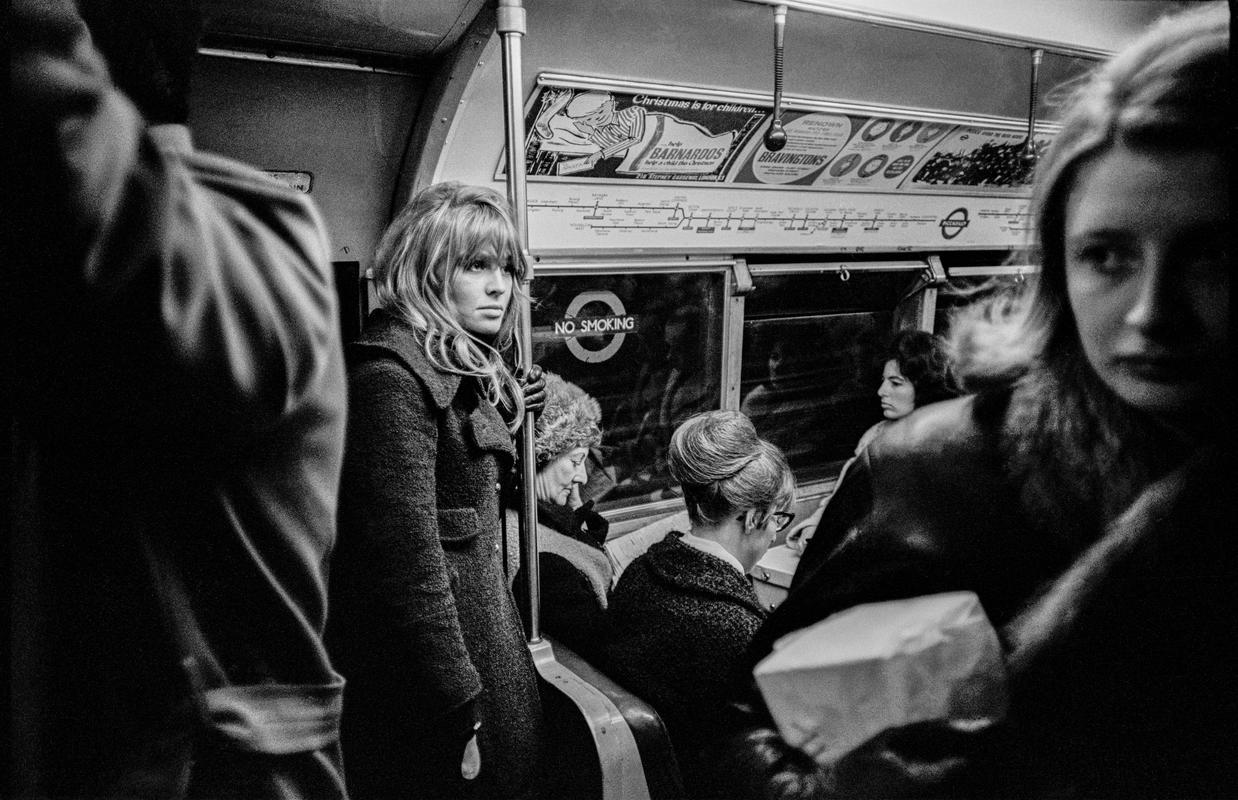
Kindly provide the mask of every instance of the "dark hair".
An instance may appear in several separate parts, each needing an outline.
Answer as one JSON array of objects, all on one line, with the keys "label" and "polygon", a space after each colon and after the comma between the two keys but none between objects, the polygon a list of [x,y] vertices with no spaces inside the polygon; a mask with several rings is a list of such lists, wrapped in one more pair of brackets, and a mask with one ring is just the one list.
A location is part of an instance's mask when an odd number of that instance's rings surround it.
[{"label": "dark hair", "polygon": [[915,407],[957,396],[958,392],[953,376],[944,340],[940,337],[926,331],[915,329],[904,329],[895,333],[886,349],[886,360],[895,360],[903,376],[911,382],[915,390]]},{"label": "dark hair", "polygon": [[198,42],[202,32],[202,19],[199,0],[79,0],[79,10],[90,30],[93,41],[106,60],[113,83],[132,100],[149,123],[185,123],[188,119],[189,85]]}]

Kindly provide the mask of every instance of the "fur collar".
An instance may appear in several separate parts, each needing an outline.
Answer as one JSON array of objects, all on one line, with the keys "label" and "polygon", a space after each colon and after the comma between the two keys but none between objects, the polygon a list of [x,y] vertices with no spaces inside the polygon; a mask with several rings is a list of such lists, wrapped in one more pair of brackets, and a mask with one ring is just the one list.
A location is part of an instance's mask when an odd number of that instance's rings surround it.
[{"label": "fur collar", "polygon": [[1028,370],[1013,383],[1000,437],[1004,461],[1020,490],[1022,503],[1037,524],[1063,539],[1077,552],[1091,544],[1109,521],[1123,511],[1146,485],[1189,455],[1182,445],[1172,443],[1159,427],[1118,400],[1080,359],[1061,359],[1058,364],[1048,363]]}]

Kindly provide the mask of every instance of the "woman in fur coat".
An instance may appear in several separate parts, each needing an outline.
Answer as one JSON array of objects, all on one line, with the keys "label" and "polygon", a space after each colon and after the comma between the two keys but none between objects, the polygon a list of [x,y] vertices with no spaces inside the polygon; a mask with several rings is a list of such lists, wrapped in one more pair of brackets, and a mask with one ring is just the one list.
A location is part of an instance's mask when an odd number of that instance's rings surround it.
[{"label": "woman in fur coat", "polygon": [[526,268],[505,200],[491,189],[448,183],[429,187],[413,198],[385,233],[374,262],[380,307],[348,352],[350,408],[341,491],[339,537],[331,571],[328,643],[346,679],[342,739],[350,795],[360,799],[391,797],[519,797],[532,791],[541,749],[542,717],[536,676],[503,567],[499,484],[515,457],[512,435],[525,409],[524,390],[502,359],[512,345],[517,295]]},{"label": "woman in fur coat", "polygon": [[930,720],[885,731],[836,761],[792,748],[779,738],[754,691],[741,692],[738,733],[719,760],[722,795],[789,798],[931,796],[1012,797],[1232,797],[1238,782],[1238,695],[1231,644],[1238,636],[1234,486],[1232,359],[1229,337],[1229,129],[1228,14],[1215,5],[1164,21],[1105,66],[1080,90],[1038,172],[1033,200],[1041,275],[1031,294],[975,311],[955,324],[956,367],[975,395],[930,406],[893,425],[861,455],[848,477],[868,498],[841,546],[800,583],[757,635],[745,663],[750,668],[779,637],[856,604],[955,590],[976,591],[1004,643],[1011,704],[1004,720]]},{"label": "woman in fur coat", "polygon": [[672,477],[681,485],[691,525],[688,533],[672,532],[625,568],[616,587],[607,616],[609,622],[608,663],[611,675],[626,688],[651,704],[663,718],[683,772],[686,789],[695,797],[702,782],[699,752],[715,729],[734,666],[766,615],[746,575],[770,546],[774,536],[789,524],[795,488],[793,475],[778,447],[758,438],[750,419],[738,411],[715,411],[693,416],[674,431],[667,454]]},{"label": "woman in fur coat", "polygon": [[[600,663],[604,641],[605,614],[615,573],[605,543],[609,526],[607,520],[594,510],[592,501],[582,504],[579,489],[588,479],[587,465],[591,449],[601,443],[601,409],[596,400],[576,385],[551,372],[545,372],[546,404],[536,421],[534,442],[537,470],[535,485],[538,511],[538,540],[542,627],[544,631],[591,662]],[[509,563],[518,563],[515,547],[518,519],[514,501],[506,512]],[[518,596],[528,596],[523,565],[514,575],[513,587]]]}]

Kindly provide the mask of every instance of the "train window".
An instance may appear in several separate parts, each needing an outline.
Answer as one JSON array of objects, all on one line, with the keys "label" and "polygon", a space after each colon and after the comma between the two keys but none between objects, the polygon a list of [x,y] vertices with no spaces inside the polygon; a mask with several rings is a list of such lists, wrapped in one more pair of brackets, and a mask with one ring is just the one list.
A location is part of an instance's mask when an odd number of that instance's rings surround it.
[{"label": "train window", "polygon": [[830,477],[853,452],[858,440],[867,428],[881,419],[875,393],[879,385],[882,349],[893,328],[895,308],[918,277],[920,271],[869,272],[856,269],[844,281],[838,273],[759,274],[754,278],[756,289],[746,298],[741,381],[742,409],[751,416],[760,434],[783,448],[801,484]]},{"label": "train window", "polygon": [[612,509],[671,497],[676,494],[666,467],[666,448],[674,428],[691,414],[721,407],[722,391],[724,313],[729,272],[719,268],[708,272],[540,275],[532,282],[534,362],[577,384],[598,400],[602,410],[603,443],[599,459],[582,494],[598,501],[598,509]]}]

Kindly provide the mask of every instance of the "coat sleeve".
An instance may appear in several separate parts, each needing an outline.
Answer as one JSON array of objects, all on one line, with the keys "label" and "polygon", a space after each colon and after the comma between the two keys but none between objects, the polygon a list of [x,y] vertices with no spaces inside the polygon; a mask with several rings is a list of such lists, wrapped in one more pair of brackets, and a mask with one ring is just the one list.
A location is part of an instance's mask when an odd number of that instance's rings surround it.
[{"label": "coat sleeve", "polygon": [[439,537],[436,500],[437,420],[421,384],[393,360],[377,359],[355,367],[350,380],[350,408],[341,499],[340,554],[351,561],[340,579],[353,583],[344,590],[363,597],[360,607],[375,618],[348,621],[369,626],[394,663],[380,666],[394,676],[392,703],[406,702],[419,717],[450,723],[452,713],[464,707],[482,691],[481,680],[467,652],[451,587],[452,578]]},{"label": "coat sleeve", "polygon": [[[99,416],[101,421],[138,420],[175,444],[208,438],[231,445],[298,412],[311,413],[328,383],[343,401],[343,372],[336,304],[323,225],[309,201],[239,164],[170,147],[149,129],[131,103],[112,86],[105,66],[70,2],[18,0],[14,20],[12,144],[18,151],[8,191],[22,200],[7,232],[15,255],[7,277],[13,281],[12,308],[24,385],[34,406],[48,397]],[[210,429],[212,438],[192,435]]]}]

